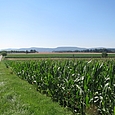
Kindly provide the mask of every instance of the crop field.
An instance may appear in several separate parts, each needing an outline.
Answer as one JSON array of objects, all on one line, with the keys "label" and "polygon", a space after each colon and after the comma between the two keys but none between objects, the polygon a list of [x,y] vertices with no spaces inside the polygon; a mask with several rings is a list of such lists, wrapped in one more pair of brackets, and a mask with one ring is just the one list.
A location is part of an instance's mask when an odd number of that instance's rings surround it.
[{"label": "crop field", "polygon": [[[22,58],[24,59],[25,58],[101,58],[102,57],[101,53],[35,53],[31,54],[27,53],[29,54],[9,54],[4,58],[8,59],[19,58],[17,59]],[[108,53],[108,57],[111,58],[115,58],[115,53]]]},{"label": "crop field", "polygon": [[26,80],[31,84],[35,85],[37,91],[38,91],[52,98],[52,100],[57,102],[62,106],[66,107],[72,111],[75,115],[115,115],[115,59],[111,59],[107,58],[108,59],[74,59],[68,60],[70,59],[54,60],[49,60],[51,59],[43,60],[19,61],[7,60],[5,61],[6,67],[10,68],[13,72],[17,74],[21,79]]},{"label": "crop field", "polygon": [[6,67],[3,61],[1,62],[0,63],[0,115],[72,115],[72,112],[70,111],[66,108],[60,106],[59,103],[51,101],[51,97],[47,97],[47,96],[40,93],[41,92],[36,91],[36,87],[33,85],[32,85],[16,76],[16,74],[13,74],[10,68],[6,68]]}]

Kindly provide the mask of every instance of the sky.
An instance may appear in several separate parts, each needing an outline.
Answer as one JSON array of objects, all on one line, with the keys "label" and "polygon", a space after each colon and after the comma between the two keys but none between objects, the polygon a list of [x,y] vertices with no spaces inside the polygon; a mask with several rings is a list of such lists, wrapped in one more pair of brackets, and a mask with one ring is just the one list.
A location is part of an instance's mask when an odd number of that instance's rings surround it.
[{"label": "sky", "polygon": [[66,46],[88,48],[102,47],[111,48],[115,48],[115,0],[0,0],[0,49],[13,48],[22,48],[37,47],[52,48]]}]

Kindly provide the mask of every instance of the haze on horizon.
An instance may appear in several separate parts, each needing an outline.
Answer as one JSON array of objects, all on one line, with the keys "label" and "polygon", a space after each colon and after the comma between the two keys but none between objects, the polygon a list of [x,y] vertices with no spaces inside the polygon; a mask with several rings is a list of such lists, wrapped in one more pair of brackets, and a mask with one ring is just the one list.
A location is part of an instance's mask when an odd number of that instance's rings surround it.
[{"label": "haze on horizon", "polygon": [[39,47],[52,48],[64,46],[78,47],[89,48],[93,47],[98,47],[115,48],[115,0],[0,0],[0,49],[15,48]]}]

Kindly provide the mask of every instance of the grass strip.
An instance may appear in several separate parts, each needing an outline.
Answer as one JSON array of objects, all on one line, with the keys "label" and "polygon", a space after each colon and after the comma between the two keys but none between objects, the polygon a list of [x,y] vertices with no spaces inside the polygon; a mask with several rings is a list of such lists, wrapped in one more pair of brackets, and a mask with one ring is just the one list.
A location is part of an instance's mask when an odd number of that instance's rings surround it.
[{"label": "grass strip", "polygon": [[[101,53],[96,53],[98,54],[93,53],[95,54],[92,53],[86,54],[85,53],[79,54],[74,53],[76,54],[68,54],[70,53],[66,54],[62,53],[58,54],[52,54],[54,53],[50,54],[9,54],[4,58],[101,58],[102,57]],[[114,52],[113,54],[108,54],[108,58],[114,58],[115,56]]]},{"label": "grass strip", "polygon": [[40,93],[36,91],[35,87],[33,85],[29,84],[25,81],[24,81],[19,78],[14,74],[13,75],[12,71],[6,68],[4,63],[2,62],[0,62],[0,115],[72,115],[71,111],[70,113],[66,108],[61,107],[58,103],[52,102],[51,98],[41,94]]}]

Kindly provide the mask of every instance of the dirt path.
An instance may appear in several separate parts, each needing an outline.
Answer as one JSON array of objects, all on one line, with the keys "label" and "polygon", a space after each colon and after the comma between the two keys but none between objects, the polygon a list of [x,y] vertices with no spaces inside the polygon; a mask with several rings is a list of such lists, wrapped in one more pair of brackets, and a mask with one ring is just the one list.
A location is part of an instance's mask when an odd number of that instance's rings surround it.
[{"label": "dirt path", "polygon": [[0,55],[0,62],[2,59],[2,55]]},{"label": "dirt path", "polygon": [[2,59],[2,55],[0,55],[0,62]]},{"label": "dirt path", "polygon": [[2,59],[2,55],[0,55],[0,62]]}]

